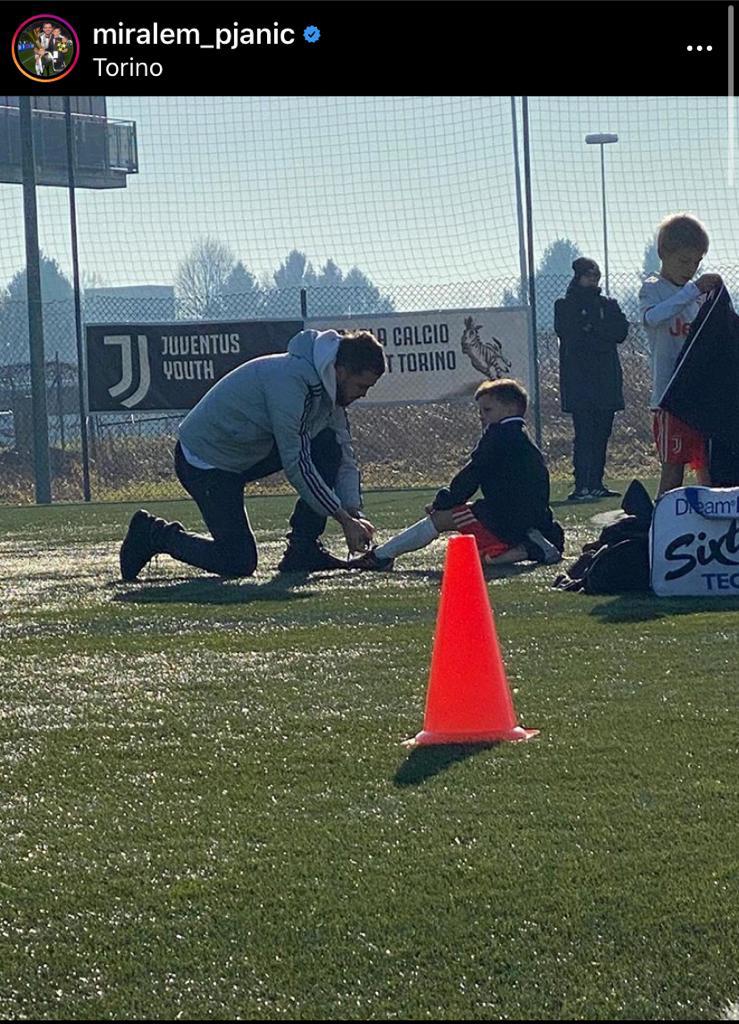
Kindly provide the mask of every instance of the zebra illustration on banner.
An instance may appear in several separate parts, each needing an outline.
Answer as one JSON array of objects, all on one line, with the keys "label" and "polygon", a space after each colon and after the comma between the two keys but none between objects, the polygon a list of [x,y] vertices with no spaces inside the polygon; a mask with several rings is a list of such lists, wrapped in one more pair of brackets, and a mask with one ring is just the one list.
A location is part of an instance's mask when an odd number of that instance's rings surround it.
[{"label": "zebra illustration on banner", "polygon": [[[108,388],[110,396],[115,398],[128,392],[133,387],[133,339],[131,335],[106,335],[103,339],[103,343],[107,346],[121,346],[121,379],[114,385]],[[137,337],[139,380],[135,390],[126,398],[121,399],[121,404],[128,408],[132,408],[140,403],[148,393],[151,382],[151,374],[149,360],[147,336],[140,333]]]},{"label": "zebra illustration on banner", "polygon": [[475,324],[472,315],[464,318],[464,330],[461,337],[461,351],[467,355],[473,367],[489,379],[496,379],[507,376],[510,372],[512,364],[503,354],[502,342],[493,336],[491,342],[485,342],[480,339],[481,324]]}]

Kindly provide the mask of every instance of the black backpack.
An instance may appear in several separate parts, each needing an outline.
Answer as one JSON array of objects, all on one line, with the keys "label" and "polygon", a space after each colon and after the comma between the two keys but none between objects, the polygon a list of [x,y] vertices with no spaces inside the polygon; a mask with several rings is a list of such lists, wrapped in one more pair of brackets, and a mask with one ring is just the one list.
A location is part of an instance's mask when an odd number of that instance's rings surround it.
[{"label": "black backpack", "polygon": [[626,492],[621,505],[622,513],[614,522],[603,528],[597,541],[583,545],[582,554],[566,573],[559,574],[553,584],[553,588],[596,595],[650,591],[649,534],[654,504],[639,480],[633,480]]}]

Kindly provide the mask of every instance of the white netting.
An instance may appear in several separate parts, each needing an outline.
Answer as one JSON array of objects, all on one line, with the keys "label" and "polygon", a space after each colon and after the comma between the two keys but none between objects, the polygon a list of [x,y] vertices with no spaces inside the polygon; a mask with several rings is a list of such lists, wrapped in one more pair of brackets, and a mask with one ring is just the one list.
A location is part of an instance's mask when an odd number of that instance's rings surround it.
[{"label": "white netting", "polygon": [[[94,143],[103,123],[108,154],[120,162],[135,128],[138,174],[127,174],[125,189],[78,189],[79,254],[87,320],[115,322],[203,318],[300,317],[300,290],[304,288],[311,315],[336,316],[350,308],[372,312],[474,307],[518,302],[520,265],[511,109],[509,97],[120,97],[108,100],[102,123],[99,105],[84,128]],[[620,141],[605,147],[610,287],[632,319],[642,271],[656,265],[651,245],[657,223],[668,213],[688,209],[706,222],[712,244],[703,268],[721,272],[736,295],[739,284],[739,210],[732,173],[730,110],[726,98],[535,97],[529,100],[534,240],[545,445],[555,467],[566,465],[571,429],[556,409],[556,343],[552,333],[552,302],[565,291],[573,256],[583,252],[603,263],[600,149],[584,142],[588,132],[617,132]],[[74,450],[73,390],[76,364],[67,191],[59,187],[38,188],[51,446],[58,449],[65,425],[65,448]],[[0,186],[2,325],[0,337],[0,408],[28,393],[28,344],[21,186]],[[423,432],[383,418],[367,426],[376,482],[417,481],[452,469],[452,453],[429,468]],[[97,494],[133,492],[145,478],[137,469],[136,437],[156,448],[165,479],[172,422],[134,420],[126,424],[100,420],[96,437],[108,439],[119,469],[109,488],[98,473]],[[643,339],[635,326],[623,352],[630,405],[614,438],[614,466],[638,469],[649,456],[648,422],[642,404],[644,387]],[[459,410],[463,440],[474,436],[474,416]],[[9,97],[3,109],[7,127],[17,115],[17,100]],[[75,497],[73,483],[65,490],[59,469],[56,493]],[[43,160],[63,164],[62,155],[47,146]],[[6,487],[5,497],[28,492]],[[423,414],[408,410],[409,422]]]}]

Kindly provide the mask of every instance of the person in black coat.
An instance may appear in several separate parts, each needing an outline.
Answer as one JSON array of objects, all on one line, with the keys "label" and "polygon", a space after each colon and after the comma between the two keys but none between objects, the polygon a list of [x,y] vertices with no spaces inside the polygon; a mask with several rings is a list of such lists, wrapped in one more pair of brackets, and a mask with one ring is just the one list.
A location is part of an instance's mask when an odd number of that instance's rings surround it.
[{"label": "person in black coat", "polygon": [[623,342],[628,332],[628,323],[616,300],[601,296],[600,269],[594,260],[582,257],[572,263],[574,274],[564,298],[555,301],[555,329],[560,341],[560,394],[562,411],[572,413],[574,430],[573,459],[575,486],[567,500],[586,501],[619,495],[604,486],[603,479],[607,447],[613,424],[614,413],[624,408],[622,373],[617,346]]}]

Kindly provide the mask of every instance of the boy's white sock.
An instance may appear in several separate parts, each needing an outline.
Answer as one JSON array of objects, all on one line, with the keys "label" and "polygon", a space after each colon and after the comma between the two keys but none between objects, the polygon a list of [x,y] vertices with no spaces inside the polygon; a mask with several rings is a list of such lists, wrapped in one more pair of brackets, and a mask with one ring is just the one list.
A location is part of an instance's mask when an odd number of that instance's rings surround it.
[{"label": "boy's white sock", "polygon": [[389,558],[393,559],[403,554],[425,547],[440,535],[429,515],[422,520],[414,524],[377,548],[375,554],[380,558]]}]

